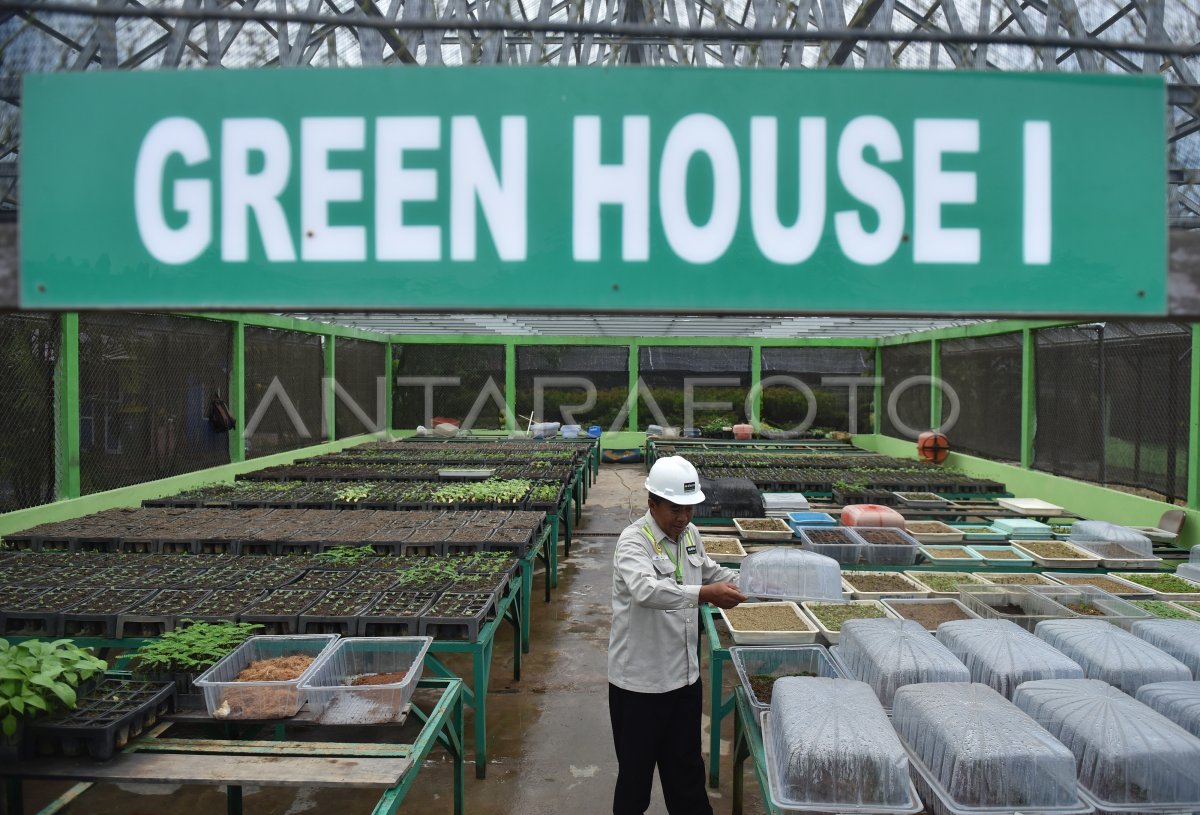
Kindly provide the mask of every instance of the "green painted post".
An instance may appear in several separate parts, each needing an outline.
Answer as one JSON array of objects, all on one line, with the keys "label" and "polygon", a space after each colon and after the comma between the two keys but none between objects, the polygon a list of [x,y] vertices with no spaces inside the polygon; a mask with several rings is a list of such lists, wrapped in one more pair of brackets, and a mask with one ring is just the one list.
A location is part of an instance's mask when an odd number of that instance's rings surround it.
[{"label": "green painted post", "polygon": [[[1020,451],[1020,466],[1025,469],[1033,468],[1034,435],[1036,423],[1035,340],[1033,329],[1025,327],[1022,332],[1021,436]],[[1193,404],[1192,418],[1194,423],[1197,414],[1195,408],[1197,381],[1193,358],[1192,392]],[[1195,466],[1195,455],[1189,459],[1189,467]],[[1193,348],[1197,347],[1195,329],[1193,329]]]},{"label": "green painted post", "polygon": [[873,433],[880,436],[883,432],[883,425],[882,416],[887,407],[883,403],[883,346],[880,344],[875,347],[874,375],[875,379],[873,398]]},{"label": "green painted post", "polygon": [[636,341],[631,341],[629,345],[629,392],[628,431],[633,432],[638,432],[638,398],[639,360],[639,347]]},{"label": "green painted post", "polygon": [[761,381],[761,358],[762,346],[760,342],[751,348],[751,392],[752,396],[749,421],[756,430],[760,427],[762,398],[760,385]]},{"label": "green painted post", "polygon": [[325,402],[324,419],[326,423],[325,434],[325,441],[331,442],[336,440],[335,413],[336,390],[334,386],[336,375],[335,359],[336,355],[335,346],[336,340],[332,333],[323,336],[324,344],[324,374],[323,391]]},{"label": "green painted post", "polygon": [[235,428],[229,435],[229,458],[231,463],[241,462],[245,460],[245,439],[244,435],[246,414],[245,407],[245,322],[239,319],[232,322],[231,326],[232,332],[231,357],[228,406],[235,420]]},{"label": "green painted post", "polygon": [[1198,429],[1200,421],[1200,324],[1193,324],[1190,364],[1190,417],[1189,426],[1187,504],[1190,509],[1200,509],[1200,433]]},{"label": "green painted post", "polygon": [[936,339],[930,341],[931,348],[930,367],[930,375],[931,379],[930,388],[930,428],[939,428],[942,422],[941,399],[942,394],[939,386],[940,374],[940,341]]},{"label": "green painted post", "polygon": [[[516,347],[514,342],[505,342],[505,374],[506,428],[509,432],[515,431],[518,426],[516,414]],[[543,417],[534,417],[538,421],[544,421]]]},{"label": "green painted post", "polygon": [[387,431],[393,429],[393,406],[394,392],[393,357],[392,344],[388,341],[385,345],[385,420],[384,427]]},{"label": "green painted post", "polygon": [[60,320],[61,348],[55,371],[57,433],[58,437],[57,492],[59,499],[78,498],[81,494],[80,465],[80,402],[79,315],[74,312],[62,313]]}]

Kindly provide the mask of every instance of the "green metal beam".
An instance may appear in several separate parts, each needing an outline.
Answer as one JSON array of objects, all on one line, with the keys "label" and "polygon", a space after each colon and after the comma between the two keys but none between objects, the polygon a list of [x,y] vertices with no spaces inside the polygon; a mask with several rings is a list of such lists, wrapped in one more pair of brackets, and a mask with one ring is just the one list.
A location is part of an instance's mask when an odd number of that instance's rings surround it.
[{"label": "green metal beam", "polygon": [[751,410],[749,420],[750,424],[757,429],[760,425],[762,398],[760,383],[761,383],[761,363],[762,343],[757,343],[751,347]]},{"label": "green metal beam", "polygon": [[228,406],[235,420],[235,427],[229,433],[229,458],[231,462],[240,462],[245,460],[245,440],[244,436],[245,420],[245,325],[243,320],[234,320],[231,326],[232,333],[229,396]]},{"label": "green metal beam", "polygon": [[[1020,466],[1026,469],[1032,468],[1036,425],[1035,335],[1032,328],[1024,328],[1022,332],[1021,407]],[[1193,375],[1193,396],[1197,385]],[[1196,342],[1194,333],[1192,343]]]},{"label": "green metal beam", "polygon": [[323,338],[324,352],[324,375],[322,383],[322,391],[324,403],[323,419],[325,423],[325,441],[331,442],[336,440],[336,426],[335,422],[336,410],[336,338],[330,334]]},{"label": "green metal beam", "polygon": [[1187,504],[1190,509],[1200,509],[1200,324],[1193,324],[1190,363],[1189,423]]},{"label": "green metal beam", "polygon": [[850,347],[873,348],[879,343],[875,338],[818,338],[768,339],[741,337],[666,337],[560,336],[477,334],[427,334],[413,335],[395,334],[390,336],[391,341],[398,344],[476,344],[503,345],[511,342],[517,346],[568,345],[625,346],[637,342],[645,346],[657,346],[752,347],[756,345],[764,347]]},{"label": "green metal beam", "polygon": [[636,339],[629,343],[629,364],[628,397],[629,401],[628,422],[627,426],[630,433],[639,431],[638,416],[638,390],[639,368],[639,346]]},{"label": "green metal beam", "polygon": [[81,491],[80,468],[80,393],[79,314],[75,312],[62,313],[60,320],[61,347],[55,370],[56,411],[58,447],[58,460],[56,468],[57,493],[59,500],[79,498]]},{"label": "green metal beam", "polygon": [[393,364],[392,345],[389,341],[385,346],[385,420],[384,427],[390,430],[393,426],[393,410],[394,388],[395,377],[393,371]]},{"label": "green metal beam", "polygon": [[[509,342],[505,344],[505,375],[506,427],[511,433],[519,426],[516,415],[516,348],[514,343]],[[544,417],[534,417],[540,422]]]},{"label": "green metal beam", "polygon": [[1002,320],[914,332],[882,338],[878,341],[880,345],[887,346],[901,345],[934,340],[946,340],[989,336],[1020,331],[1029,328],[1035,329],[1080,323],[1080,319],[1073,320],[1048,320],[1038,321]]},{"label": "green metal beam", "polygon": [[940,340],[933,339],[929,342],[931,347],[930,368],[930,375],[931,379],[930,388],[930,428],[940,427],[942,420],[942,392],[940,386],[941,369],[940,360]]},{"label": "green metal beam", "polygon": [[237,320],[252,326],[296,331],[305,333],[382,342],[388,341],[388,335],[384,333],[350,327],[295,318],[259,313],[183,312],[179,316],[227,322]]},{"label": "green metal beam", "polygon": [[873,395],[873,433],[882,435],[883,431],[883,416],[887,406],[883,404],[883,349],[882,345],[876,345],[874,356],[874,376],[876,380]]}]

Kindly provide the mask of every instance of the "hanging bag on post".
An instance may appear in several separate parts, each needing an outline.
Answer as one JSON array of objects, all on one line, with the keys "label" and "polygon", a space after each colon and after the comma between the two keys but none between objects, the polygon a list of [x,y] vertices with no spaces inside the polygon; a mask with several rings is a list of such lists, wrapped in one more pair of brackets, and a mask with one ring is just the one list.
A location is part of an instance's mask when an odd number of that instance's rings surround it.
[{"label": "hanging bag on post", "polygon": [[236,425],[235,420],[227,405],[219,395],[212,400],[208,417],[210,424],[216,433],[224,433],[233,429]]}]

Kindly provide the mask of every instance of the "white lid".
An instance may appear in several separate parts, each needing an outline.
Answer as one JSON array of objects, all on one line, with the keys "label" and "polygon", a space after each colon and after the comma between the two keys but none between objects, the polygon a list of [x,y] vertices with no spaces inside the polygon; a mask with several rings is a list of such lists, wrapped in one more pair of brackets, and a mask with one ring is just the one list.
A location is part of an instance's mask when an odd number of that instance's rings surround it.
[{"label": "white lid", "polygon": [[1034,635],[1009,620],[960,620],[942,623],[937,629],[937,639],[966,665],[970,672],[972,681],[985,684],[1010,699],[1014,690],[1022,682],[1041,679],[1084,678],[1084,672],[1080,665]]},{"label": "white lid", "polygon": [[1037,623],[1034,634],[1080,664],[1087,678],[1102,680],[1132,695],[1142,685],[1155,682],[1185,680],[1193,678],[1188,667],[1170,655],[1136,636],[1102,620],[1071,619],[1067,620],[1048,620]]}]

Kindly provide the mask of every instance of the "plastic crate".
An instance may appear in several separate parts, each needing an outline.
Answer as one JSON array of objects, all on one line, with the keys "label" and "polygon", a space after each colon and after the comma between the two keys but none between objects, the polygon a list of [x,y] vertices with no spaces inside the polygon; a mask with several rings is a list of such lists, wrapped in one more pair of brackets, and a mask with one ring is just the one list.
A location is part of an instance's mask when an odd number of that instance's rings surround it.
[{"label": "plastic crate", "polygon": [[[299,689],[300,683],[310,675],[319,657],[337,641],[337,635],[258,636],[249,638],[236,649],[198,677],[194,684],[204,692],[206,707],[210,716],[221,719],[245,719],[254,720],[287,718],[295,715],[304,704],[305,696]],[[312,656],[315,660],[296,679],[277,681],[239,682],[235,677],[252,662],[294,655]]]},{"label": "plastic crate", "polygon": [[897,565],[906,566],[915,564],[920,544],[901,528],[887,527],[856,527],[851,528],[851,534],[863,542],[859,554],[868,565]]},{"label": "plastic crate", "polygon": [[1021,586],[960,586],[960,599],[968,608],[986,619],[1001,619],[1013,622],[1031,632],[1041,621],[1067,619],[1075,616],[1071,611],[1049,599],[1036,594]]},{"label": "plastic crate", "polygon": [[756,712],[769,709],[771,704],[759,698],[751,681],[752,677],[769,676],[776,680],[787,676],[806,675],[830,678],[845,678],[836,665],[825,647],[817,644],[776,647],[751,647],[735,646],[730,649],[730,657],[748,698]]},{"label": "plastic crate", "polygon": [[[421,677],[424,658],[433,640],[428,637],[372,637],[341,639],[321,656],[299,688],[307,697],[311,709],[319,722],[326,724],[367,724],[399,721]],[[400,680],[381,684],[352,685],[353,678],[371,674],[404,674]]]}]

